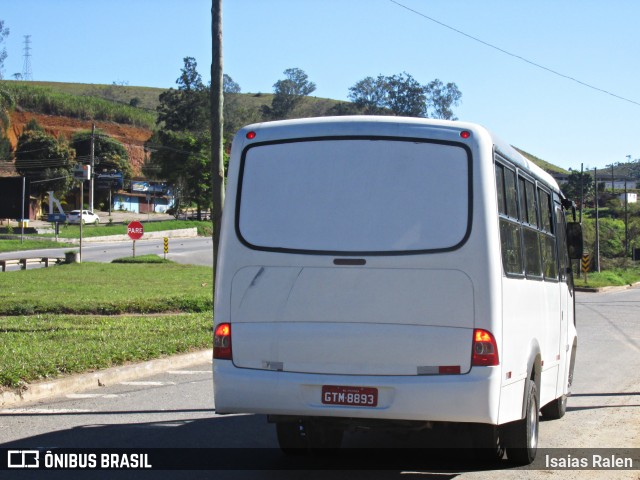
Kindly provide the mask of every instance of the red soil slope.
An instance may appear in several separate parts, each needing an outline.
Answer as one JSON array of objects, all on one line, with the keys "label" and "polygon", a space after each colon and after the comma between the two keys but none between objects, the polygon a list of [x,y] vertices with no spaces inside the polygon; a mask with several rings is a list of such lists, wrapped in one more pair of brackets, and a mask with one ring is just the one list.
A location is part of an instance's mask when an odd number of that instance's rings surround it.
[{"label": "red soil slope", "polygon": [[144,143],[152,136],[152,130],[127,125],[101,121],[83,120],[65,117],[44,115],[35,113],[14,111],[11,115],[11,127],[8,133],[9,138],[14,149],[27,121],[34,119],[50,134],[57,138],[61,135],[68,139],[74,134],[80,131],[90,131],[94,122],[98,129],[121,142],[127,150],[135,176],[140,176],[142,166],[148,154],[144,150]]}]

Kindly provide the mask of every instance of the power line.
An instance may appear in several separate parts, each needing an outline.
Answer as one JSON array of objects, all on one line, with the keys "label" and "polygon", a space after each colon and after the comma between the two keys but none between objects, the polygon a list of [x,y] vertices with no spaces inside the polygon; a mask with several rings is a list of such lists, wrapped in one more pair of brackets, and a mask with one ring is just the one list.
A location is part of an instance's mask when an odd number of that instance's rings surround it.
[{"label": "power line", "polygon": [[424,14],[405,5],[395,0],[388,0],[392,3],[413,13],[441,26],[481,44],[524,62],[555,75],[574,82],[591,89],[611,96],[618,99],[635,105],[640,106],[640,103],[592,85],[575,78],[539,64],[519,55],[513,53],[473,36]]}]

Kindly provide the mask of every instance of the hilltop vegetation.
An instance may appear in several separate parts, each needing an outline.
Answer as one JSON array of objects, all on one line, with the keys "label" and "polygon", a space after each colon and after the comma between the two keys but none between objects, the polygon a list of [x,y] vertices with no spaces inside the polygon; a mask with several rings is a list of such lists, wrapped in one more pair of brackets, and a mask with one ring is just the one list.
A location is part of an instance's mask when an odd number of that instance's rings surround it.
[{"label": "hilltop vegetation", "polygon": [[533,155],[527,152],[516,147],[513,148],[526,158],[534,163],[541,168],[550,173],[569,174],[569,171],[557,166],[552,164]]},{"label": "hilltop vegetation", "polygon": [[[75,83],[1,80],[0,88],[10,94],[13,100],[13,108],[36,113],[85,120],[102,120],[119,124],[138,126],[152,131],[157,128],[157,110],[161,103],[160,96],[168,90],[154,87],[131,86],[123,82],[111,84],[81,84]],[[271,93],[227,93],[225,95],[225,138],[228,143],[237,129],[246,124],[264,121],[263,113],[269,110],[273,104],[275,95]],[[365,113],[354,103],[302,95],[300,100],[288,114],[288,118],[300,118],[320,116]],[[520,149],[516,148],[521,154],[549,172],[568,173],[567,171]],[[375,113],[382,113],[379,108]]]},{"label": "hilltop vegetation", "polygon": [[125,105],[112,100],[108,100],[96,96],[80,95],[58,91],[46,86],[37,85],[30,82],[2,81],[0,87],[11,96],[13,101],[19,108],[29,111],[51,115],[75,118],[86,120],[101,120],[150,128],[155,125],[155,115],[148,111],[129,105]]}]

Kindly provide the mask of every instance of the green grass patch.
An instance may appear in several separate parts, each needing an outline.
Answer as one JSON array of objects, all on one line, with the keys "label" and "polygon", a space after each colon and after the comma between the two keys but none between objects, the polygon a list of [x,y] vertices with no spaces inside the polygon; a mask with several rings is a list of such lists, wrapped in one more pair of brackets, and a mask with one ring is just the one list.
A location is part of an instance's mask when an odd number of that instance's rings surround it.
[{"label": "green grass patch", "polygon": [[80,264],[60,265],[52,268],[26,270],[0,275],[0,315],[32,315],[49,313],[62,314],[110,314],[176,312],[202,312],[211,310],[213,303],[212,284],[213,270],[209,267],[174,264],[112,264],[84,262]]},{"label": "green grass patch", "polygon": [[17,240],[8,240],[0,239],[0,253],[29,250],[56,248],[67,248],[74,245],[68,243],[45,240],[33,240],[25,238],[24,242]]},{"label": "green grass patch", "polygon": [[155,254],[149,254],[133,257],[126,257],[115,259],[110,263],[127,264],[152,264],[171,263],[175,263],[170,260],[165,259]]},{"label": "green grass patch", "polygon": [[576,277],[575,282],[576,286],[581,287],[591,287],[596,288],[610,286],[622,286],[629,285],[640,282],[640,268],[634,268],[632,269],[617,269],[598,272],[591,272],[587,274],[587,281],[584,280],[584,274],[580,274],[580,279]]},{"label": "green grass patch", "polygon": [[211,348],[212,338],[212,311],[193,314],[184,313],[168,315],[120,316],[113,317],[95,316],[44,315],[12,317],[0,317],[0,334],[2,338],[0,345],[0,387],[16,388],[28,382],[119,365],[134,361],[141,361],[203,348]]},{"label": "green grass patch", "polygon": [[131,125],[151,129],[155,127],[156,114],[152,112],[95,96],[75,95],[55,90],[47,86],[34,85],[30,82],[2,81],[0,86],[12,96],[16,104],[25,110],[50,115],[63,116],[85,120],[99,120]]},{"label": "green grass patch", "polygon": [[[197,228],[199,235],[206,236],[210,236],[212,232],[212,223],[209,221],[171,220],[156,222],[145,222],[141,219],[145,232],[151,232],[192,228]],[[87,225],[83,226],[83,238],[91,237],[117,235],[127,235],[127,224],[101,224],[99,225]],[[65,225],[60,228],[59,234],[59,238],[79,238],[80,225]],[[53,234],[46,234],[49,236]]]},{"label": "green grass patch", "polygon": [[159,103],[159,95],[166,90],[162,88],[107,84],[91,84],[37,81],[29,81],[29,84],[48,88],[56,92],[63,93],[75,96],[85,96],[96,97],[123,104],[129,105],[133,99],[137,99],[138,107],[154,113]]}]

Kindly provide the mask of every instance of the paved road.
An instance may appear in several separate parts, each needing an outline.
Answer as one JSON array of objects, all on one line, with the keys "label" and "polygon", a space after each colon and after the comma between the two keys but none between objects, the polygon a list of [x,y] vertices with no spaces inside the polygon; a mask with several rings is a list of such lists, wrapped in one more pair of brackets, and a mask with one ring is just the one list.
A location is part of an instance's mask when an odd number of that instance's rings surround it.
[{"label": "paved road", "polygon": [[[136,382],[107,386],[57,399],[0,411],[0,447],[42,448],[119,447],[145,448],[158,447],[173,449],[184,448],[274,448],[266,450],[245,450],[245,462],[248,467],[261,451],[262,464],[277,470],[291,464],[277,451],[274,431],[263,416],[247,415],[219,417],[213,411],[211,364],[207,363],[178,371],[172,371]],[[575,375],[574,396],[569,399],[567,415],[561,420],[541,422],[540,448],[640,448],[640,287],[628,290],[596,294],[578,294],[579,348]],[[488,471],[481,465],[454,462],[450,468],[435,467],[429,462],[421,468],[361,471],[251,471],[136,472],[130,477],[120,477],[111,472],[76,473],[76,478],[290,478],[360,478],[409,480],[421,478],[452,479],[530,478],[535,479],[562,478],[581,479],[619,478],[639,479],[638,471],[522,471],[505,464]],[[425,437],[376,434],[348,434],[346,441],[347,447],[403,447]],[[203,455],[238,455],[238,450],[202,451]],[[71,478],[71,472],[59,472],[58,478]],[[381,457],[370,458],[373,465],[381,461]],[[392,450],[384,456],[394,458]],[[316,457],[311,462],[325,461]],[[434,440],[427,436],[427,443]]]},{"label": "paved road", "polygon": [[[208,237],[199,237],[195,238],[173,238],[169,240],[169,251],[167,258],[178,263],[213,266],[213,258],[212,239]],[[124,242],[114,242],[84,243],[82,251],[82,260],[94,262],[111,262],[113,259],[132,256],[133,241]],[[64,256],[65,251],[78,250],[78,246],[56,249],[45,249],[25,251],[19,253],[13,252],[0,254],[0,259],[7,258],[16,258],[16,256],[32,257],[47,256]],[[136,241],[136,255],[153,254],[163,255],[164,248],[163,239],[143,240]],[[8,271],[20,269],[17,265],[7,267]],[[27,269],[40,268],[36,265],[29,265]]]}]

